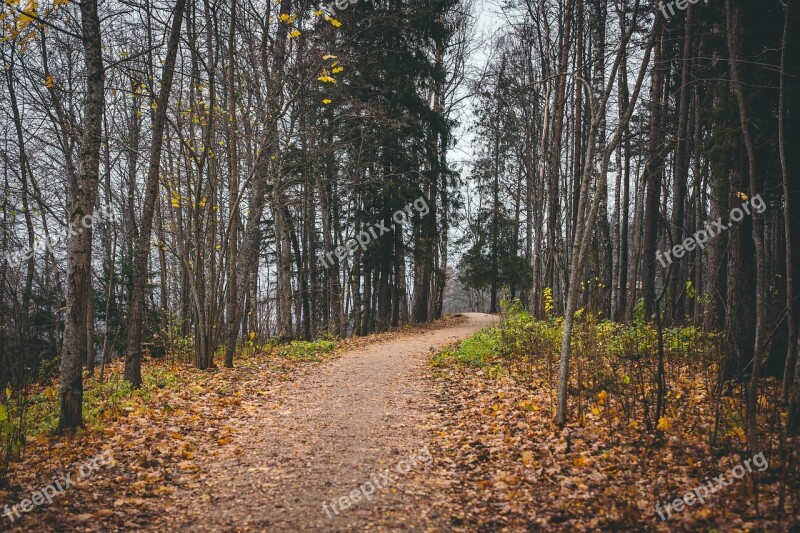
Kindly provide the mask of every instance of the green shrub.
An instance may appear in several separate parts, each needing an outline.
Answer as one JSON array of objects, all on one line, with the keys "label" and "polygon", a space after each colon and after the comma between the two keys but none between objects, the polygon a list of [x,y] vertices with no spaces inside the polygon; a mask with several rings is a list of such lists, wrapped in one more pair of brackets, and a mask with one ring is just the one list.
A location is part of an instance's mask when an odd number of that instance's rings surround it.
[{"label": "green shrub", "polygon": [[[645,421],[643,425],[631,427],[654,427],[658,421],[653,418],[658,389],[658,334],[655,325],[645,321],[641,300],[634,311],[634,321],[628,325],[601,319],[599,314],[582,309],[576,312],[571,345],[570,395],[577,400],[579,416],[596,403],[598,395],[615,400],[616,412],[627,423],[633,420]],[[501,321],[498,327],[481,330],[455,347],[446,350],[432,358],[434,366],[450,363],[487,369],[490,379],[503,370],[530,383],[542,380],[554,389],[558,374],[558,364],[563,332],[563,318],[550,315],[547,320],[538,320],[525,310],[519,301],[501,302]],[[718,334],[689,326],[663,329],[665,373],[668,400],[676,383],[680,383],[687,368],[693,368],[710,388],[715,382],[715,370],[722,359],[722,337]]]}]

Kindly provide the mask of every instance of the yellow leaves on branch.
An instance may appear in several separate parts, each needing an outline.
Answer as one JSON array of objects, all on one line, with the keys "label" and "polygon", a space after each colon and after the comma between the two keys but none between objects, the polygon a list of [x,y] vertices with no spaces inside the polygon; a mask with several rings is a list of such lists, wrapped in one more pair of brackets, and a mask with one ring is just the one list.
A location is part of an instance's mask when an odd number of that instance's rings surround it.
[{"label": "yellow leaves on branch", "polygon": [[50,88],[54,87],[54,77],[51,75],[47,75],[44,81],[45,87]]},{"label": "yellow leaves on branch", "polygon": [[292,38],[296,38],[299,37],[302,33],[302,32],[298,30],[294,30],[288,35]]},{"label": "yellow leaves on branch", "polygon": [[38,2],[35,0],[29,0],[27,4],[23,9],[17,21],[17,29],[20,31],[24,29],[31,22],[38,18],[38,15],[36,11],[38,7]]},{"label": "yellow leaves on branch", "polygon": [[279,16],[281,21],[287,24],[291,24],[297,17],[297,15],[296,14],[290,15],[284,13]]},{"label": "yellow leaves on branch", "polygon": [[671,428],[671,424],[670,420],[666,417],[660,417],[657,425],[657,429],[660,431],[667,431]]},{"label": "yellow leaves on branch", "polygon": [[[20,0],[4,0],[5,5],[11,8],[10,12],[0,12],[0,22],[7,21],[2,27],[2,37],[0,37],[0,42],[12,41],[18,39],[32,23],[56,12],[60,6],[69,4],[72,0],[53,0],[53,7],[45,8],[40,14],[39,9],[39,2],[36,0],[29,0],[23,5]],[[35,32],[30,32],[23,36],[19,42],[21,43],[20,52],[23,53],[27,50],[27,43],[35,38]],[[40,23],[36,26],[40,28],[44,28],[44,23]]]},{"label": "yellow leaves on branch", "polygon": [[331,17],[328,16],[324,18],[333,26],[337,28],[341,27],[341,22]]},{"label": "yellow leaves on branch", "polygon": [[333,100],[325,98],[327,99],[323,99],[322,102],[323,104],[328,105],[332,103],[332,101]]},{"label": "yellow leaves on branch", "polygon": [[[317,78],[319,82],[328,83],[337,83],[337,80],[330,75],[327,69],[323,68],[322,71],[321,76]],[[340,66],[337,67],[338,61],[335,61],[331,66],[336,68],[332,68],[332,73],[337,74],[341,73],[345,68]],[[331,54],[327,54],[323,56],[323,60],[336,59],[337,56]]]},{"label": "yellow leaves on branch", "polygon": [[322,70],[322,75],[316,79],[321,82],[326,83],[337,83],[337,81],[329,75],[329,74],[326,68]]},{"label": "yellow leaves on branch", "polygon": [[[175,191],[171,191],[171,207],[178,209],[181,207],[181,201],[184,199]],[[192,209],[199,208],[204,208],[207,204],[208,198],[203,195],[198,203],[192,202],[191,205]]]}]

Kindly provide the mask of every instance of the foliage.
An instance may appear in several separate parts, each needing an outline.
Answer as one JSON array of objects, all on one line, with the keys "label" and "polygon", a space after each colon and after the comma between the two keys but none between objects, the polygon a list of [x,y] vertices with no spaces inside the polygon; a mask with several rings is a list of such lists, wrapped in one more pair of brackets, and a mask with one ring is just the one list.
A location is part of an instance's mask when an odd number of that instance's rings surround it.
[{"label": "foliage", "polygon": [[480,330],[454,347],[439,352],[434,358],[434,365],[443,365],[451,360],[456,362],[461,365],[477,367],[481,368],[493,365],[495,363],[497,350],[500,345],[500,339],[496,328],[485,328]]},{"label": "foliage", "polygon": [[278,350],[277,355],[290,359],[295,359],[315,362],[320,360],[319,355],[332,352],[336,349],[336,342],[325,340],[318,340],[313,342],[305,341],[293,341],[288,345]]},{"label": "foliage", "polygon": [[[576,314],[571,346],[575,368],[571,375],[570,388],[579,412],[579,420],[585,420],[586,409],[601,393],[618,407],[615,413],[626,424],[651,430],[660,423],[654,417],[657,391],[657,333],[655,327],[643,321],[642,306],[637,304],[637,320],[629,325],[602,320],[597,314],[581,309]],[[516,301],[501,303],[501,322],[499,327],[482,330],[453,349],[443,351],[434,358],[434,364],[446,364],[452,360],[463,366],[483,367],[493,365],[502,366],[509,374],[527,378],[544,375],[548,384],[555,390],[556,366],[560,353],[563,321],[560,317],[544,321],[535,319]],[[667,384],[673,384],[667,394],[667,401],[679,404],[683,395],[677,389],[686,388],[702,393],[704,398],[712,398],[716,382],[716,369],[722,359],[722,336],[689,326],[664,329],[664,340]],[[686,379],[698,379],[698,384],[689,384]]]},{"label": "foliage", "polygon": [[487,212],[476,221],[463,241],[473,243],[462,258],[460,266],[462,272],[459,277],[460,281],[469,288],[480,290],[487,289],[495,278],[500,288],[523,289],[529,287],[532,281],[532,270],[525,258],[517,255],[519,244],[515,237],[515,222],[507,215]]},{"label": "foliage", "polygon": [[[796,527],[796,503],[782,496],[797,490],[796,466],[776,452],[781,427],[764,428],[765,447],[772,450],[767,472],[750,474],[706,501],[660,523],[654,505],[661,505],[723,473],[730,480],[730,468],[751,456],[744,446],[740,410],[732,402],[739,391],[724,399],[723,423],[730,429],[714,449],[708,446],[714,423],[714,403],[705,390],[706,374],[699,370],[705,360],[720,360],[719,352],[698,353],[718,342],[719,338],[697,338],[693,327],[666,332],[669,364],[681,369],[671,387],[667,415],[654,422],[665,438],[660,439],[645,427],[642,410],[634,411],[631,406],[642,401],[635,363],[611,373],[624,354],[638,351],[645,358],[654,339],[652,328],[642,325],[637,328],[595,319],[584,312],[582,350],[594,342],[604,343],[599,352],[573,354],[582,361],[574,367],[587,382],[572,398],[573,409],[582,404],[582,415],[565,428],[556,427],[554,384],[538,361],[532,372],[511,371],[498,380],[481,369],[435,355],[432,361],[441,361],[432,375],[439,385],[437,410],[441,417],[431,439],[431,454],[441,459],[440,482],[444,496],[436,511],[450,518],[458,531],[710,531],[731,529],[781,531],[777,516],[784,516],[786,528]],[[525,317],[513,316],[496,330],[510,339]],[[546,327],[558,334],[561,327],[536,320],[530,327]],[[760,513],[754,513],[754,482],[757,486]],[[763,394],[777,398],[774,381]],[[603,370],[596,374],[587,370],[595,363]],[[520,353],[513,358],[522,361],[530,356]],[[512,343],[531,337],[528,331]],[[577,390],[576,374],[570,385]]]}]

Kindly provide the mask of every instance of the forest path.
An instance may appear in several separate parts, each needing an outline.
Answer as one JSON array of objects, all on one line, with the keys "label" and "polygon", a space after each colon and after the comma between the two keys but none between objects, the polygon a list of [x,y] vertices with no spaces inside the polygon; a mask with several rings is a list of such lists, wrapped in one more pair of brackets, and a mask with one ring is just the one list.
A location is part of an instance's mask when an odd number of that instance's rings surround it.
[{"label": "forest path", "polygon": [[[231,420],[235,442],[209,464],[197,487],[167,496],[162,520],[176,529],[203,531],[331,531],[418,529],[438,518],[427,516],[428,503],[435,492],[435,480],[425,479],[430,456],[425,447],[428,432],[437,427],[433,387],[425,377],[426,356],[433,350],[463,339],[482,328],[494,324],[498,318],[486,314],[470,313],[456,326],[413,333],[348,352],[290,383],[273,397],[264,398],[244,410],[247,414]],[[348,495],[360,486],[364,489],[350,501]],[[375,489],[370,502],[362,497]]]}]

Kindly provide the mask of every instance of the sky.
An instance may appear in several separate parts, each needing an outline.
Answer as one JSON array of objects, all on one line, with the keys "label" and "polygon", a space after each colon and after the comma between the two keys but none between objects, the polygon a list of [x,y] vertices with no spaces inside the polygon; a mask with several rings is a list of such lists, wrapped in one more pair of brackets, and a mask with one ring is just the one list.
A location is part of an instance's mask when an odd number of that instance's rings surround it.
[{"label": "sky", "polygon": [[[498,16],[500,9],[495,0],[475,0],[474,13],[476,20],[474,39],[479,43],[483,43],[481,47],[477,49],[470,59],[468,71],[472,72],[479,71],[488,61],[490,49],[491,36],[500,29],[502,17]],[[468,165],[472,159],[472,147],[473,135],[468,131],[472,125],[472,114],[473,104],[472,99],[468,99],[458,119],[460,125],[454,133],[454,138],[457,139],[457,144],[450,157],[451,161],[467,165],[464,171],[468,171]]]}]

